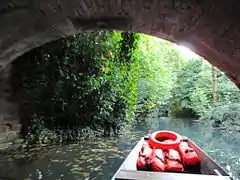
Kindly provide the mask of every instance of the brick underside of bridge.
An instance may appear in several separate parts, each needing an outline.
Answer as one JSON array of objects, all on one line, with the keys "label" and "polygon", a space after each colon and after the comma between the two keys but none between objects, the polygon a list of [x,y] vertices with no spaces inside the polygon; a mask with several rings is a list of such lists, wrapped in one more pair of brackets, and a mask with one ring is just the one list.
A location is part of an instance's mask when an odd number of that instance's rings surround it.
[{"label": "brick underside of bridge", "polygon": [[0,150],[4,150],[6,149],[19,147],[19,146],[22,141],[19,137],[20,137],[19,134],[21,130],[21,126],[18,113],[18,106],[16,102],[11,100],[12,94],[12,89],[10,83],[11,65],[8,65],[5,69],[0,71],[0,123]]},{"label": "brick underside of bridge", "polygon": [[[240,87],[240,19],[240,1],[236,0],[231,0],[227,1],[223,0],[157,0],[34,0],[0,0],[0,65],[1,69],[5,69],[8,64],[26,52],[34,48],[56,39],[69,36],[81,31],[88,30],[104,29],[125,30],[145,33],[172,41],[190,46],[193,50],[223,71]],[[10,90],[3,90],[7,84],[7,72],[0,74],[0,118],[3,130],[10,118],[14,125],[19,123],[17,115],[17,102],[10,102],[7,97],[6,93],[10,93]]]}]

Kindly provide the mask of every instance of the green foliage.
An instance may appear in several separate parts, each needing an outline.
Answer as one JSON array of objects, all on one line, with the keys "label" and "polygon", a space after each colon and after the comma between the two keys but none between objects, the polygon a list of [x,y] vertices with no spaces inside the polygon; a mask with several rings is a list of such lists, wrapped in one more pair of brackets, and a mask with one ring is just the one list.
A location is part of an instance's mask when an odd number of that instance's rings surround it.
[{"label": "green foliage", "polygon": [[[13,85],[16,81],[20,83],[14,87],[19,97],[29,104],[27,108],[25,104],[21,105],[22,120],[25,121],[26,133],[32,142],[40,141],[42,143],[52,142],[55,138],[56,141],[75,140],[84,135],[82,129],[91,128],[93,134],[102,134],[109,135],[111,128],[116,133],[120,126],[133,118],[133,111],[137,97],[137,65],[132,54],[137,45],[135,41],[139,37],[133,33],[106,32],[100,31],[101,32],[82,33],[69,38],[56,41],[45,45],[26,54],[13,64]],[[21,64],[27,65],[26,71],[21,71]],[[20,87],[22,83],[27,85],[23,87]]]},{"label": "green foliage", "polygon": [[203,113],[200,119],[205,123],[208,124],[212,125],[214,127],[226,129],[234,131],[240,131],[240,120],[239,122],[240,116],[240,91],[223,73],[219,72],[218,73],[218,100],[216,104]]},{"label": "green foliage", "polygon": [[138,100],[138,111],[145,113],[147,113],[159,104],[166,103],[169,99],[172,86],[174,81],[176,68],[180,67],[182,63],[182,60],[179,53],[172,43],[156,38],[144,35],[141,35],[139,42],[139,48],[136,52],[136,56],[138,57],[140,64],[138,86],[138,91],[139,95]]},{"label": "green foliage", "polygon": [[[175,85],[172,90],[171,106],[171,110],[174,115],[195,115],[199,117],[203,121],[221,125],[221,123],[224,127],[227,123],[231,127],[238,119],[238,106],[240,98],[240,92],[238,88],[222,73],[218,71],[216,72],[217,74],[216,80],[217,84],[217,105],[213,104],[213,85],[212,66],[208,63],[203,60],[204,59],[199,57],[185,62],[185,63],[178,73],[177,78]],[[223,121],[226,122],[222,124]]]},{"label": "green foliage", "polygon": [[[219,123],[232,121],[222,117],[223,109],[229,109],[232,102],[236,107],[233,114],[237,111],[240,98],[240,93],[234,84],[229,81],[223,73],[217,72],[217,100],[218,106],[213,106],[213,92],[212,67],[198,56],[188,59],[182,56],[176,45],[161,39],[129,32],[110,32],[100,31],[82,33],[69,38],[49,43],[26,54],[13,63],[12,85],[20,102],[20,115],[25,127],[24,131],[30,143],[37,142],[42,143],[78,140],[83,137],[109,135],[112,130],[116,135],[119,129],[125,125],[133,122],[136,113],[140,114],[147,114],[156,107],[164,115],[168,114],[169,105],[172,115],[177,115],[200,116],[206,120],[216,119]],[[236,119],[238,115],[230,118]],[[217,120],[217,115],[221,120]]]},{"label": "green foliage", "polygon": [[213,125],[213,127],[219,127],[230,130],[236,131],[240,131],[240,120],[239,122],[240,116],[240,104],[238,103],[228,102],[219,102],[213,107],[207,111],[205,113],[201,118],[201,120],[209,123]]},{"label": "green foliage", "polygon": [[219,102],[228,103],[228,102],[239,103],[240,101],[240,91],[236,86],[236,85],[229,80],[227,76],[222,73],[219,72],[218,75],[218,98]]},{"label": "green foliage", "polygon": [[186,111],[186,113],[193,112],[191,113],[199,116],[206,110],[210,107],[211,103],[211,80],[210,67],[202,61],[204,60],[199,58],[200,59],[194,59],[187,61],[184,65],[180,70],[177,76],[177,79],[175,85],[172,90],[171,107],[173,115],[174,114],[182,111]]}]

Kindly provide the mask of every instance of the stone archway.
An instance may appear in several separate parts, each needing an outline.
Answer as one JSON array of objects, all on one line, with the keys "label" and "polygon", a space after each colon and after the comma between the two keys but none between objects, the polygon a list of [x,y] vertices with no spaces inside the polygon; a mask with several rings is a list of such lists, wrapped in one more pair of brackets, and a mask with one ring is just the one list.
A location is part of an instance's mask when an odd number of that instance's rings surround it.
[{"label": "stone archway", "polygon": [[[190,45],[196,53],[202,56],[225,73],[228,76],[240,87],[240,25],[238,24],[240,21],[240,1],[236,0],[230,0],[227,2],[223,0],[124,0],[34,0],[0,0],[0,73],[2,68],[5,68],[8,64],[21,55],[30,50],[53,40],[72,35],[77,32],[86,30],[107,29],[113,29],[140,32],[162,38],[177,43]],[[9,115],[11,110],[15,109],[13,104],[6,101],[6,93],[2,84],[7,79],[0,74],[0,107],[11,107],[9,112],[3,108],[0,109],[0,121],[5,120],[5,115]],[[7,118],[11,119],[15,118],[14,113]],[[19,124],[16,124],[19,130]]]},{"label": "stone archway", "polygon": [[178,43],[188,43],[194,47],[194,51],[205,58],[214,65],[223,71],[239,86],[240,84],[240,44],[238,40],[240,36],[240,26],[238,25],[240,12],[238,0],[231,0],[227,2],[223,0],[160,0],[80,0],[44,0],[33,0],[4,0],[0,2],[0,22],[1,26],[0,33],[0,66],[4,66],[19,56],[33,48],[42,45],[47,42],[85,30],[94,29],[110,29],[127,30],[145,33],[159,37]]}]

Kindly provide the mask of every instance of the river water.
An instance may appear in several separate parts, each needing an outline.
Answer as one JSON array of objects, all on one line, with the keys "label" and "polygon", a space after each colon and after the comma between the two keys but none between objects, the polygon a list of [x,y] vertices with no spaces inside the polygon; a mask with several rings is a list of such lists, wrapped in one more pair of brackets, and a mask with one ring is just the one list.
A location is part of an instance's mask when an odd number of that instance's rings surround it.
[{"label": "river water", "polygon": [[157,114],[152,113],[143,121],[136,123],[131,127],[128,128],[121,136],[113,138],[93,139],[85,140],[74,144],[70,144],[31,149],[26,153],[19,152],[9,155],[0,155],[0,179],[13,180],[33,180],[37,179],[52,180],[87,180],[91,179],[108,180],[112,177],[124,159],[142,136],[157,130],[172,130],[191,138],[194,141],[201,147],[226,170],[230,173],[234,180],[240,179],[240,133],[236,133],[232,132],[215,130],[205,126],[190,119],[157,118]]}]

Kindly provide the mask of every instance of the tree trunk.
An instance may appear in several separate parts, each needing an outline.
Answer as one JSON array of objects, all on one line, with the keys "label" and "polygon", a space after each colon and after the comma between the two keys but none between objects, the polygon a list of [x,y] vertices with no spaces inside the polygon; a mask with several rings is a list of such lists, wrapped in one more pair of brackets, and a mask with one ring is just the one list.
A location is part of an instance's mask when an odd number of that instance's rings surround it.
[{"label": "tree trunk", "polygon": [[212,101],[213,105],[217,102],[217,72],[215,67],[213,65],[212,68],[212,99],[213,97]]}]

